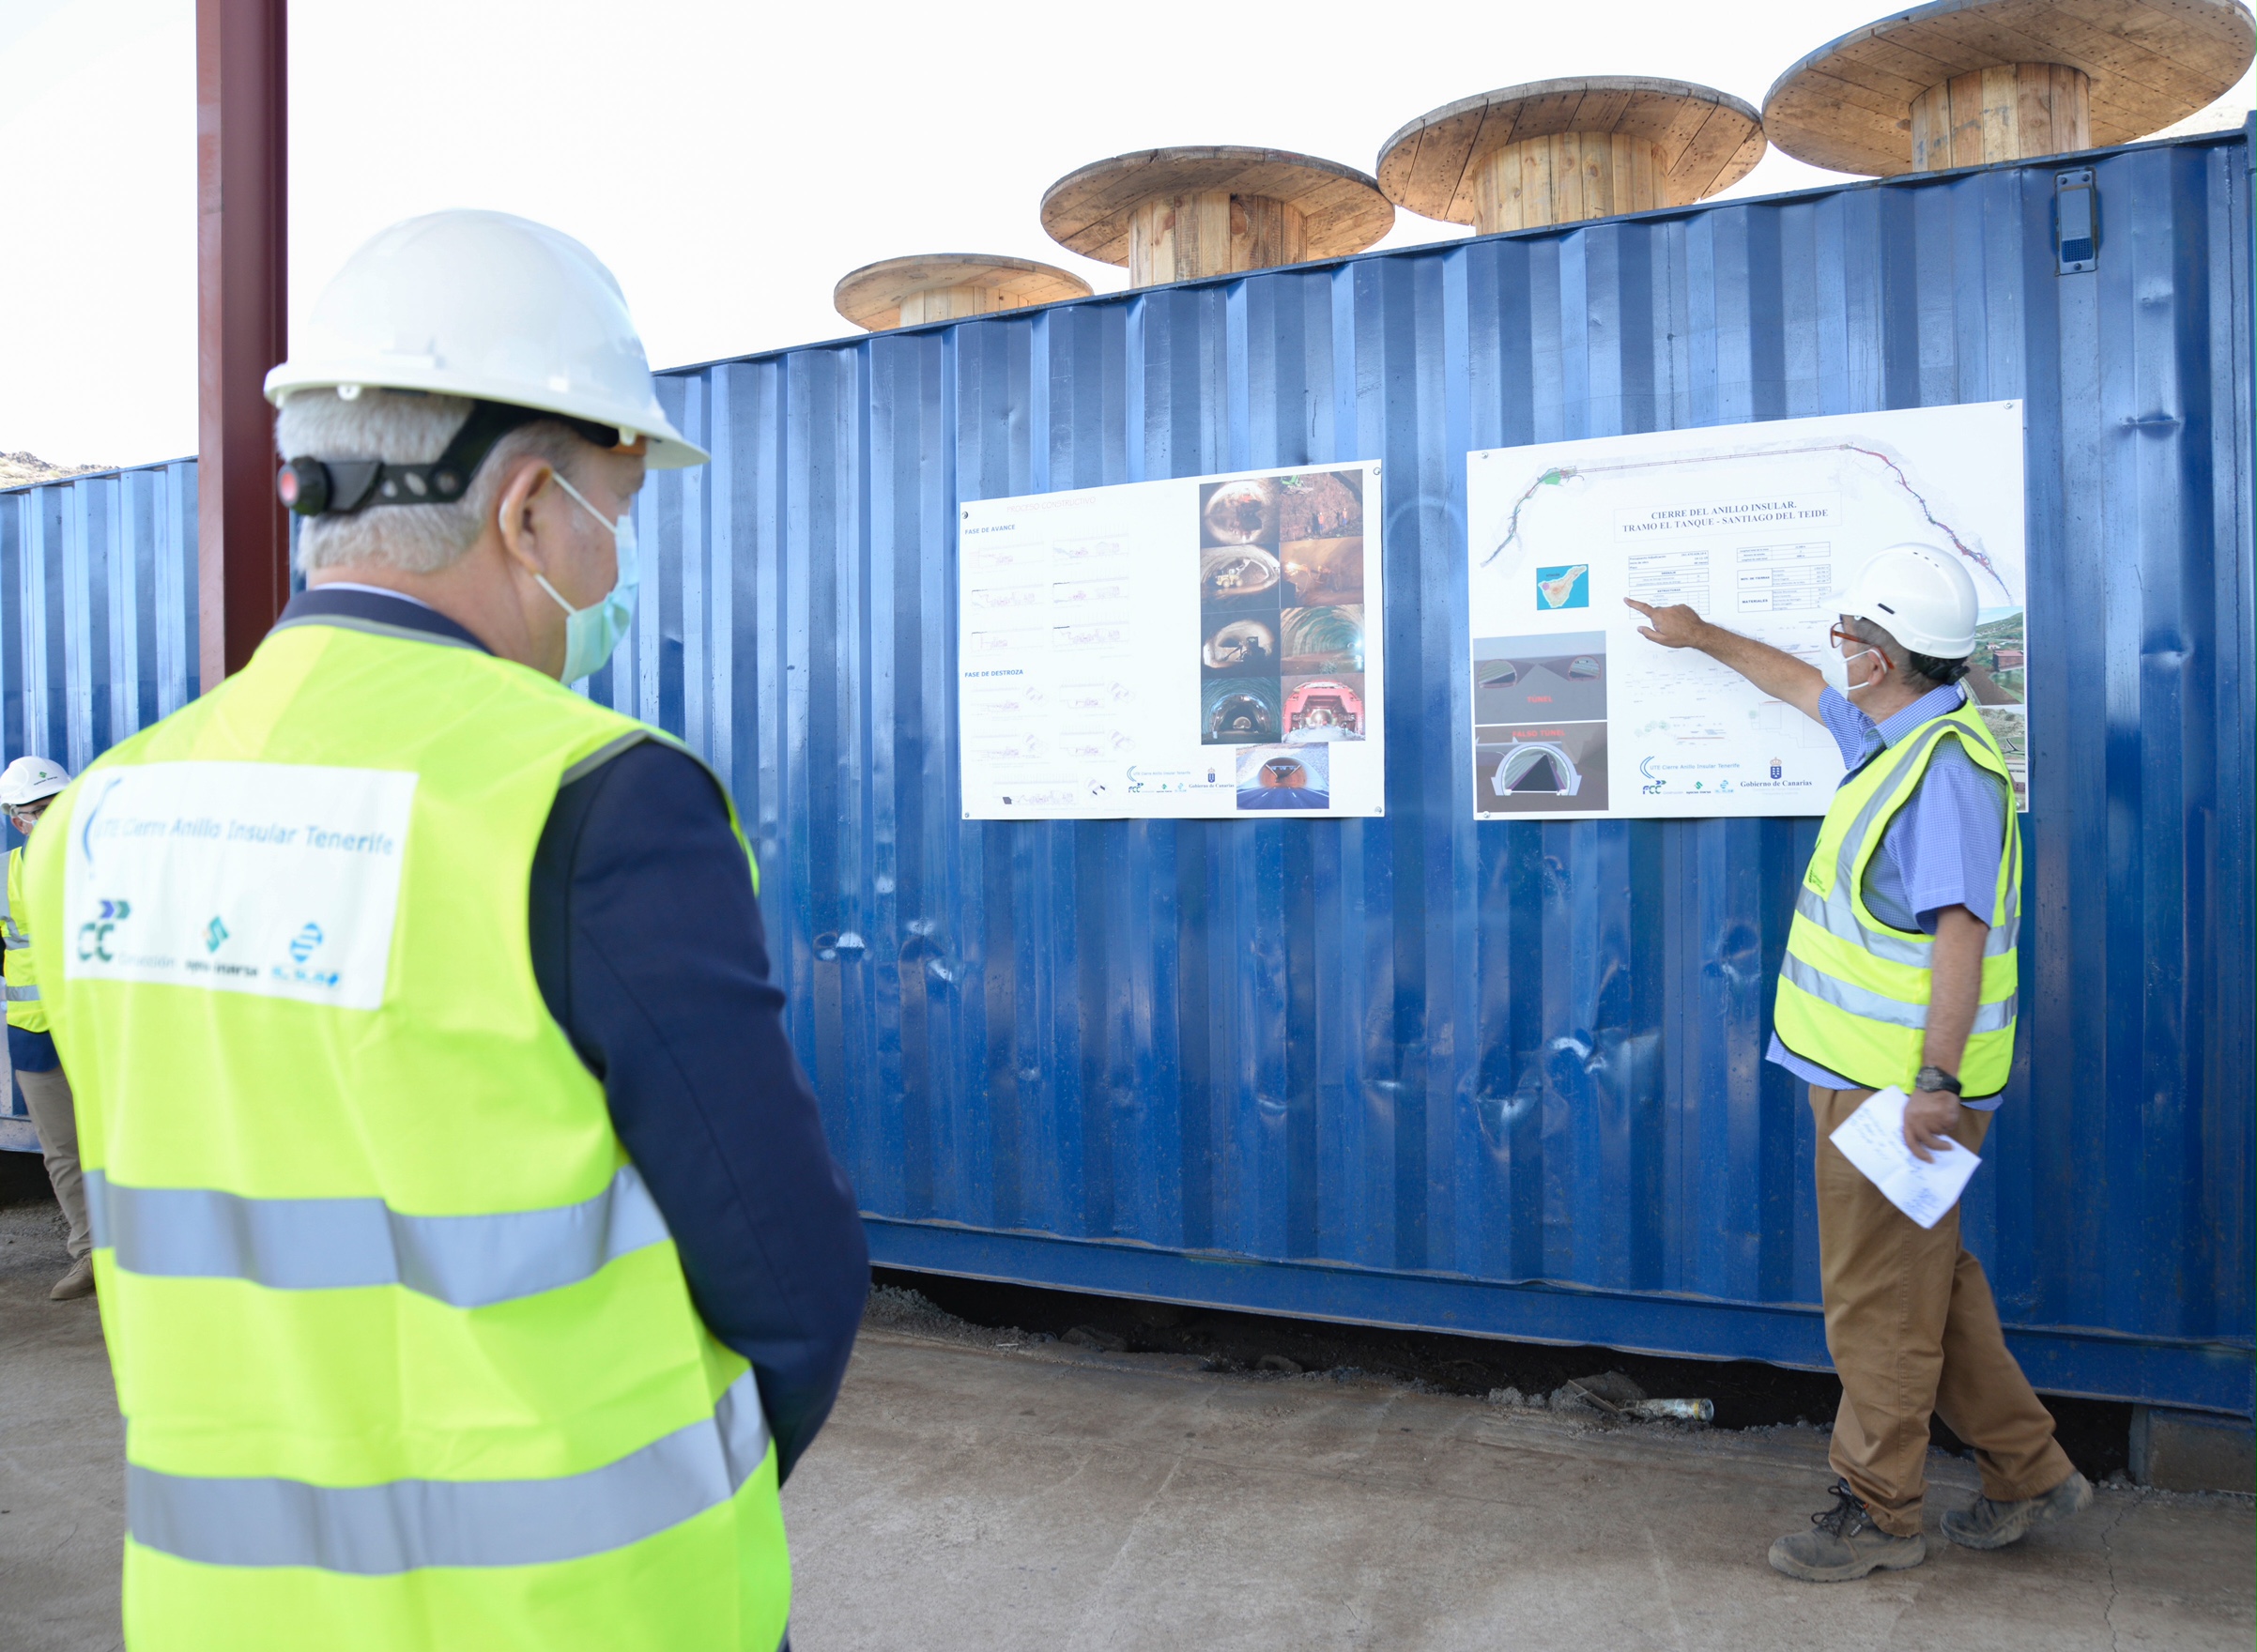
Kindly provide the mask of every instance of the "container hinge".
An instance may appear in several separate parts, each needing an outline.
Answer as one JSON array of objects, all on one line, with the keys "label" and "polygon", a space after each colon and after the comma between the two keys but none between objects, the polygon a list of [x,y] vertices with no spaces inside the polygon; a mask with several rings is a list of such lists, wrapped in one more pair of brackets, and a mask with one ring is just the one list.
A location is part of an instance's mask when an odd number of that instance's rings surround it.
[{"label": "container hinge", "polygon": [[2095,171],[2088,167],[2056,173],[2052,217],[2059,275],[2087,272],[2096,269],[2099,235],[2099,206]]}]

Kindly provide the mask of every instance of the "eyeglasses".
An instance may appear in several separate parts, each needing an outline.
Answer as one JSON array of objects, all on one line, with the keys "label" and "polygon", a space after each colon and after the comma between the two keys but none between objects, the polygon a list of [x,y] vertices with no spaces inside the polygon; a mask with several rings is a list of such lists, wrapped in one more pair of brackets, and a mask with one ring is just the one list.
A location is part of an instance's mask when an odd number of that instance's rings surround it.
[{"label": "eyeglasses", "polygon": [[1866,646],[1864,641],[1837,621],[1830,628],[1829,635],[1830,643],[1837,647],[1845,645],[1854,644],[1862,647]]}]

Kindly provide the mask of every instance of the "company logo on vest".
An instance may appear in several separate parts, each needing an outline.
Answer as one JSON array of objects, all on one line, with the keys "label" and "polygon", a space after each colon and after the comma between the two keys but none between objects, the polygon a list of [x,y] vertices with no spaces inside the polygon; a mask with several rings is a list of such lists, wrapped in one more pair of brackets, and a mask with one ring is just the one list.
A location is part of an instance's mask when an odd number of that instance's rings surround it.
[{"label": "company logo on vest", "polygon": [[[98,976],[290,998],[338,1008],[376,1009],[383,1000],[417,776],[412,772],[274,763],[190,761],[121,766],[97,798],[100,818],[73,830],[65,874],[65,912],[76,943],[66,960],[66,979]],[[133,925],[114,933],[127,902],[130,896]]]},{"label": "company logo on vest", "polygon": [[78,956],[83,960],[112,961],[113,956],[109,949],[109,940],[118,925],[131,915],[131,903],[124,900],[104,899],[100,901],[99,910],[93,918],[81,925],[78,933]]},{"label": "company logo on vest", "polygon": [[272,971],[276,979],[310,986],[334,987],[340,980],[340,971],[335,970],[309,970],[306,966],[313,954],[322,946],[324,934],[317,923],[308,920],[290,940],[287,949],[296,968],[286,971],[277,965]]}]

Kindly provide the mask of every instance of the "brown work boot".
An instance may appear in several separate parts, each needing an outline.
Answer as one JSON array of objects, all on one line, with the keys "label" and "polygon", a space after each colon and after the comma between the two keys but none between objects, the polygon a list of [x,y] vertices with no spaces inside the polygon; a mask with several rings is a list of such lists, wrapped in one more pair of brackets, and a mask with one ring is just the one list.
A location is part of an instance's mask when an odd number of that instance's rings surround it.
[{"label": "brown work boot", "polygon": [[2001,1502],[1979,1496],[1967,1509],[1947,1511],[1941,1522],[1943,1534],[1958,1545],[1979,1550],[1995,1550],[2018,1542],[2034,1527],[2067,1519],[2088,1507],[2094,1495],[2091,1484],[2081,1473],[2073,1471],[2069,1477],[2050,1491],[2027,1499]]},{"label": "brown work boot", "polygon": [[79,1258],[51,1290],[50,1300],[64,1301],[80,1299],[95,1294],[96,1285],[90,1256]]},{"label": "brown work boot", "polygon": [[1805,1582],[1837,1582],[1863,1578],[1875,1569],[1906,1569],[1922,1564],[1926,1557],[1925,1534],[1900,1537],[1885,1532],[1872,1522],[1867,1507],[1841,1481],[1834,1487],[1835,1507],[1810,1517],[1813,1530],[1782,1537],[1772,1545],[1768,1559],[1774,1569]]}]

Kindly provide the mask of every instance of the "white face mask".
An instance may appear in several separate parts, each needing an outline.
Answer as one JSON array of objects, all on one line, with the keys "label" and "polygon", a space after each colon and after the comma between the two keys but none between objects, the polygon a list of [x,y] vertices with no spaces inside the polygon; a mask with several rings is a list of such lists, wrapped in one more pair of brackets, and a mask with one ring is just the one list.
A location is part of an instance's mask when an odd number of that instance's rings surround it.
[{"label": "white face mask", "polygon": [[1846,696],[1871,687],[1881,679],[1877,676],[1869,677],[1865,682],[1852,686],[1849,680],[1849,666],[1853,660],[1871,654],[1881,659],[1878,650],[1868,647],[1847,656],[1830,641],[1821,657],[1819,667],[1826,684]]}]

